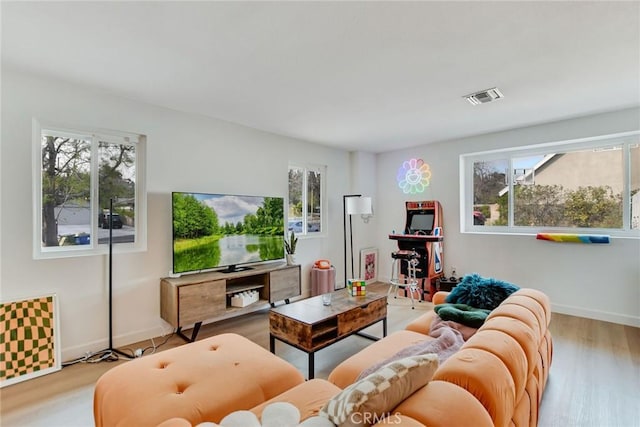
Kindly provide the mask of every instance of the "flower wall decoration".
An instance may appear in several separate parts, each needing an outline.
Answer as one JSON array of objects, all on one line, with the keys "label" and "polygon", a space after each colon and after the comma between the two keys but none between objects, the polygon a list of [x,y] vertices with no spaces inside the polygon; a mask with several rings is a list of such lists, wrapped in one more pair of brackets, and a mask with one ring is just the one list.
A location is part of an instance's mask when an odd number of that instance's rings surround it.
[{"label": "flower wall decoration", "polygon": [[430,166],[421,159],[411,159],[404,162],[398,170],[397,178],[398,186],[402,189],[405,194],[411,194],[422,193],[429,184],[431,176]]}]

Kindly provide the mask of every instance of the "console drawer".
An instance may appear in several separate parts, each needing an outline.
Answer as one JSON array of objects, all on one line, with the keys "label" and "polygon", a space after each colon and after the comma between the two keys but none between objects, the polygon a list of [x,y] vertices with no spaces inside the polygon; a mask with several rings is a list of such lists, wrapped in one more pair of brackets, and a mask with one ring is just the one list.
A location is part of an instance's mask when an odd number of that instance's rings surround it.
[{"label": "console drawer", "polygon": [[223,314],[226,308],[225,280],[219,280],[217,281],[209,281],[180,287],[178,294],[178,318],[180,326],[187,325]]}]

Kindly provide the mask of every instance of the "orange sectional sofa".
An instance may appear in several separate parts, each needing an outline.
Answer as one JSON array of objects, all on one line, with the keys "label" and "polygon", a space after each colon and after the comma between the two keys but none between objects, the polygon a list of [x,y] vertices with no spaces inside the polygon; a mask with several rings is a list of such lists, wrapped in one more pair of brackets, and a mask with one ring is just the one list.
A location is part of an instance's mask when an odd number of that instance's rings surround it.
[{"label": "orange sectional sofa", "polygon": [[[437,369],[431,382],[421,390],[404,401],[395,410],[411,417],[427,426],[486,425],[477,418],[476,406],[480,403],[484,411],[489,417],[490,425],[501,426],[537,426],[539,406],[547,380],[552,357],[552,338],[548,328],[551,315],[549,298],[539,291],[531,289],[520,289],[506,299],[490,313],[483,325],[460,349]],[[338,365],[331,373],[328,380],[340,387],[344,387],[356,380],[363,366],[369,366],[381,358],[388,358],[401,348],[415,343],[427,334],[436,312],[430,311],[406,326],[406,330],[396,332],[370,346]],[[436,383],[443,389],[437,394],[448,404],[435,411],[432,402],[425,400],[421,393]],[[433,298],[434,305],[443,303],[448,292],[437,292]],[[455,398],[445,396],[449,393],[456,393]]]},{"label": "orange sectional sofa", "polygon": [[[94,397],[94,416],[97,427],[124,426],[154,426],[171,427],[196,425],[205,421],[217,423],[228,413],[240,410],[250,410],[259,416],[266,405],[275,402],[290,402],[300,410],[302,420],[316,415],[327,402],[355,381],[365,368],[392,356],[400,349],[421,341],[433,339],[427,335],[435,313],[430,311],[409,324],[405,330],[396,332],[360,351],[336,367],[327,380],[317,379],[306,382],[296,368],[257,345],[235,334],[224,334],[122,364],[105,373],[97,382]],[[545,294],[532,289],[519,289],[491,312],[483,326],[457,352],[438,367],[431,381],[403,401],[388,413],[394,425],[411,426],[537,426],[538,410],[549,372],[552,355],[552,342],[548,327],[550,320],[550,304]],[[433,298],[434,305],[443,302],[447,294],[439,291]],[[386,425],[383,419],[375,425]]]}]

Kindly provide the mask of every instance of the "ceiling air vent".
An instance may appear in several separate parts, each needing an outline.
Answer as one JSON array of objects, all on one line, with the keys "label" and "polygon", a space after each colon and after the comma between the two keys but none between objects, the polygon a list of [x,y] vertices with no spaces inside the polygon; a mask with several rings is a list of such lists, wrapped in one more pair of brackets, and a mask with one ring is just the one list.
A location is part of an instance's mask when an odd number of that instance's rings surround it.
[{"label": "ceiling air vent", "polygon": [[504,96],[497,87],[477,92],[465,96],[463,97],[473,105],[485,104],[499,99],[503,98]]}]

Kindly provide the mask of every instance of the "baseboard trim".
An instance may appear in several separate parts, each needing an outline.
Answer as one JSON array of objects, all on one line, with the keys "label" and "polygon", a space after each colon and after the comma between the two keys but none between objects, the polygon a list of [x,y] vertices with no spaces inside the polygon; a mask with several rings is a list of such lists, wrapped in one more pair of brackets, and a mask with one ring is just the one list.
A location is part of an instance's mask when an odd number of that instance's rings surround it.
[{"label": "baseboard trim", "polygon": [[[587,309],[579,307],[561,304],[555,304],[551,303],[552,312],[563,314],[626,325],[640,328],[640,316],[632,316],[609,312]],[[63,361],[67,361],[82,357],[88,353],[96,352],[104,349],[108,347],[108,338],[94,341],[80,345],[61,349],[61,356]],[[141,330],[114,337],[114,346],[119,349],[125,348],[131,344],[157,337],[167,332],[162,327],[159,335],[158,326],[145,330]]]},{"label": "baseboard trim", "polygon": [[589,309],[574,306],[559,304],[552,304],[551,305],[552,312],[597,320],[605,321],[620,324],[637,327],[640,327],[640,316],[631,316],[622,314]]},{"label": "baseboard trim", "polygon": [[[158,336],[166,333],[167,331],[157,326],[146,330],[136,331],[118,336],[113,338],[113,344],[116,349],[122,350],[127,348],[132,344],[158,337]],[[63,362],[73,360],[84,356],[88,354],[100,351],[106,349],[109,345],[109,337],[76,346],[61,349],[61,357]]]}]

